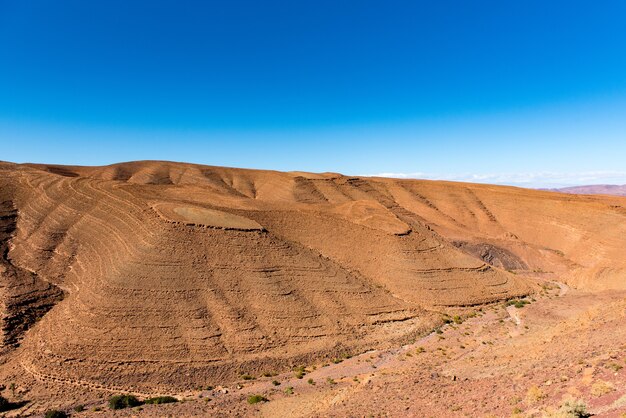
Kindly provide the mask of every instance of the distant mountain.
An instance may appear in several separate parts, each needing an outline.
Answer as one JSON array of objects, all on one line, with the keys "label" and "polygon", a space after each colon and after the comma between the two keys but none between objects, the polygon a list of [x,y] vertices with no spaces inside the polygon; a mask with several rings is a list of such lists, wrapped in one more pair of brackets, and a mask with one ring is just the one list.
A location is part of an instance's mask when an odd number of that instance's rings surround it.
[{"label": "distant mountain", "polygon": [[586,185],[584,186],[574,186],[562,188],[554,189],[548,189],[551,191],[574,194],[601,194],[622,196],[626,196],[626,185]]}]

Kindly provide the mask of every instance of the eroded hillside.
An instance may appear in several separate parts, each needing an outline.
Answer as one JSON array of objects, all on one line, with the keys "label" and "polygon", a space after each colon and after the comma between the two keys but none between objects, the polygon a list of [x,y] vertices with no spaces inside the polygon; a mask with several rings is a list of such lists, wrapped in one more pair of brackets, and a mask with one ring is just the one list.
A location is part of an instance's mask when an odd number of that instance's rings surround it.
[{"label": "eroded hillside", "polygon": [[[496,302],[534,293],[537,287],[527,274],[545,274],[585,290],[625,289],[626,258],[621,255],[626,241],[626,200],[621,198],[578,196],[503,187],[443,182],[348,177],[337,174],[282,173],[163,162],[135,162],[103,167],[84,167],[0,164],[0,228],[3,322],[4,377],[41,384],[68,385],[89,390],[134,391],[142,395],[227,383],[241,375],[288,370],[294,365],[406,342],[438,326],[445,310]],[[15,317],[26,318],[16,325]]]}]

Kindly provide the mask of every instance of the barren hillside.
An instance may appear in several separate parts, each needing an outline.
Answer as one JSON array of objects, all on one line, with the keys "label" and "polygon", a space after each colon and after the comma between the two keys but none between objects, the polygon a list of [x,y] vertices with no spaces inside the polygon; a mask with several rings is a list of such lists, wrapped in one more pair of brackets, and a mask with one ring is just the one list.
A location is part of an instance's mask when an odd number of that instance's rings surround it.
[{"label": "barren hillside", "polygon": [[626,198],[569,195],[507,187],[443,182],[352,177],[331,173],[288,173],[149,161],[118,164],[102,168],[0,163],[0,263],[3,334],[1,375],[5,382],[15,381],[39,407],[49,406],[40,394],[53,394],[61,407],[83,393],[100,394],[129,391],[142,395],[174,393],[205,386],[228,385],[240,376],[289,371],[296,364],[311,364],[344,355],[398,346],[427,334],[443,322],[441,314],[538,293],[540,286],[531,276],[546,273],[552,278],[586,292],[625,290]]}]

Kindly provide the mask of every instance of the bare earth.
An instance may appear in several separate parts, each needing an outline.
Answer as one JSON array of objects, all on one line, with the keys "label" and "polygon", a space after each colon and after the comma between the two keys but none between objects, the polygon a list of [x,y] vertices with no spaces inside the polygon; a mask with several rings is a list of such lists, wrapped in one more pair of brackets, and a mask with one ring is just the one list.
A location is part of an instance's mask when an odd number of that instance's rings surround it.
[{"label": "bare earth", "polygon": [[[6,416],[37,415],[55,407],[77,416],[374,416],[456,417],[565,416],[556,412],[568,398],[582,400],[596,416],[621,417],[626,413],[626,197],[571,195],[506,187],[445,182],[349,177],[333,173],[287,173],[162,162],[132,162],[103,167],[79,167],[0,163],[0,302],[3,314],[0,377],[2,395],[14,404]],[[105,403],[112,394],[132,393],[141,398],[170,394],[185,402],[111,411]],[[248,396],[259,394],[269,401],[248,405]],[[85,412],[72,412],[76,405],[85,405]]]}]

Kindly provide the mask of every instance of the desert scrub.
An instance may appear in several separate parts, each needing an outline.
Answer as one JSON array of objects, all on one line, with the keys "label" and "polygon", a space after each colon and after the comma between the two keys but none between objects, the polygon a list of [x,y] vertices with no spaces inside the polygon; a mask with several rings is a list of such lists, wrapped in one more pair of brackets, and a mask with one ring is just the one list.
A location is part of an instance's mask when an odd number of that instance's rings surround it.
[{"label": "desert scrub", "polygon": [[580,400],[570,399],[564,402],[557,411],[550,411],[544,415],[547,418],[588,418],[592,416],[592,413],[587,412],[587,408],[584,402]]},{"label": "desert scrub", "polygon": [[255,404],[263,402],[268,402],[268,399],[265,397],[261,395],[252,395],[247,398],[248,405],[249,404]]},{"label": "desert scrub", "polygon": [[241,375],[241,379],[244,380],[255,380],[255,377],[252,376],[248,374],[243,374],[245,375]]},{"label": "desert scrub", "polygon": [[513,306],[516,308],[522,308],[526,305],[531,303],[527,300],[519,299],[508,300],[504,305],[505,307],[512,306]]},{"label": "desert scrub", "polygon": [[584,402],[579,400],[568,400],[561,406],[560,411],[567,415],[566,416],[574,418],[587,418],[593,415],[587,411],[586,406]]},{"label": "desert scrub", "polygon": [[311,385],[315,385],[315,381],[311,378],[309,378],[307,382],[307,383]]},{"label": "desert scrub", "polygon": [[546,396],[540,388],[536,386],[532,386],[527,392],[526,397],[526,402],[531,405],[536,403],[545,398]]},{"label": "desert scrub", "polygon": [[333,378],[329,377],[325,380],[327,380],[327,384],[328,383],[331,385],[335,385],[336,383]]},{"label": "desert scrub", "polygon": [[80,404],[82,405],[78,405],[73,408],[74,411],[78,413],[81,412],[85,411],[85,409],[84,405]]},{"label": "desert scrub", "polygon": [[611,363],[606,366],[608,369],[612,369],[613,371],[618,372],[624,367],[619,364],[615,363]]},{"label": "desert scrub", "polygon": [[116,395],[110,398],[108,403],[110,408],[114,410],[122,409],[130,407],[140,406],[141,403],[135,396],[126,394],[127,395]]},{"label": "desert scrub", "polygon": [[284,394],[290,395],[294,393],[294,391],[293,387],[289,386],[291,387],[287,387],[284,392],[286,393]]},{"label": "desert scrub", "polygon": [[591,388],[591,394],[596,397],[599,397],[607,394],[615,390],[613,386],[609,383],[604,381],[599,381],[595,383],[594,383]]},{"label": "desert scrub", "polygon": [[178,399],[174,397],[170,396],[157,396],[159,397],[154,397],[146,399],[143,403],[150,404],[160,404],[173,403],[178,402]]},{"label": "desert scrub", "polygon": [[48,410],[50,411],[46,411],[44,417],[47,418],[67,418],[67,414],[65,412],[57,410]]},{"label": "desert scrub", "polygon": [[306,370],[304,366],[299,366],[294,369],[294,374],[296,378],[301,379],[303,378],[306,373]]},{"label": "desert scrub", "polygon": [[282,384],[278,381],[277,380],[273,380],[272,383],[272,385],[277,386],[281,385]]}]

